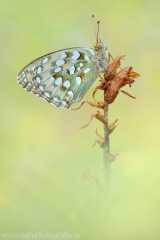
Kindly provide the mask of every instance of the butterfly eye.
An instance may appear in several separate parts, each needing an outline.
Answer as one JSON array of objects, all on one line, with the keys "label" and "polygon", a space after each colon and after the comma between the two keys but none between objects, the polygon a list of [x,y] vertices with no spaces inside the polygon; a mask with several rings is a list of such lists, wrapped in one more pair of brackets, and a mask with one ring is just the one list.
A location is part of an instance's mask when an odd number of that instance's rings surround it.
[{"label": "butterfly eye", "polygon": [[105,43],[101,43],[103,44],[103,49],[106,50],[107,50],[107,45]]}]

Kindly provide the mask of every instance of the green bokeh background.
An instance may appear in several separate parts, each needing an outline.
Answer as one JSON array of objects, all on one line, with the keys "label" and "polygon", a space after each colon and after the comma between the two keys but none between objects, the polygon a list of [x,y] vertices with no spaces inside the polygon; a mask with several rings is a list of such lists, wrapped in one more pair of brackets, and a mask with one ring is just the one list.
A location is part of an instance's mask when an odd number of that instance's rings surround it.
[{"label": "green bokeh background", "polygon": [[[102,0],[96,1],[86,0],[0,0],[0,157],[0,233],[30,233],[46,232],[51,233],[78,232],[83,240],[136,240],[160,240],[160,179],[159,138],[160,134],[159,91],[160,84],[159,73],[160,54],[159,50],[160,42],[160,16],[159,12],[160,6],[159,0]],[[109,108],[109,121],[119,118],[118,127],[111,136],[111,150],[119,154],[112,166],[111,193],[110,206],[106,205],[99,191],[88,191],[82,188],[82,183],[77,179],[80,173],[89,169],[93,175],[103,181],[103,174],[100,165],[103,161],[101,149],[97,146],[92,148],[96,136],[95,131],[97,126],[99,132],[103,135],[103,128],[97,120],[93,120],[89,127],[82,130],[78,129],[88,122],[91,114],[97,111],[87,105],[78,111],[60,109],[56,108],[37,97],[23,90],[16,82],[16,76],[23,67],[36,58],[50,52],[65,48],[81,46],[92,47],[95,42],[94,32],[91,17],[92,13],[101,20],[100,37],[107,45],[112,55],[127,54],[122,66],[132,65],[137,72],[141,74],[131,88],[125,86],[125,90],[138,98],[135,100],[121,94]],[[92,101],[92,93],[98,82],[97,80],[85,96],[84,100]],[[98,100],[102,100],[102,92],[95,95]]]}]

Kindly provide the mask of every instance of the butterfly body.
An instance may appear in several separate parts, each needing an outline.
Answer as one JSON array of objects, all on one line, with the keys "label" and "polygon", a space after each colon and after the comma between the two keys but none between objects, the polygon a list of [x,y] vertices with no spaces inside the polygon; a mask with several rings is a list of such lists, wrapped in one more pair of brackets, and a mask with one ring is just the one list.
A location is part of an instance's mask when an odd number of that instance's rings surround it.
[{"label": "butterfly body", "polygon": [[26,90],[39,96],[55,106],[65,108],[69,108],[72,104],[80,101],[93,83],[96,79],[99,72],[105,72],[109,61],[107,52],[106,51],[106,44],[97,41],[95,48],[78,47],[67,49],[61,50],[56,52],[50,53],[35,60],[22,69],[18,75],[17,80],[20,85]]}]

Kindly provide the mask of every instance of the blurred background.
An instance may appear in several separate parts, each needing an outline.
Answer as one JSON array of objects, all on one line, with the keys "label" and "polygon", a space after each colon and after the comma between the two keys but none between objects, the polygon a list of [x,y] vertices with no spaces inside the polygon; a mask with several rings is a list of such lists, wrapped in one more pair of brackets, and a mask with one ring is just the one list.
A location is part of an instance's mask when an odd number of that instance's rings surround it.
[{"label": "blurred background", "polygon": [[[80,234],[80,239],[89,240],[105,239],[114,240],[141,240],[155,240],[160,239],[160,192],[159,188],[160,182],[160,163],[159,152],[160,120],[159,105],[160,97],[159,90],[160,86],[159,71],[160,54],[159,49],[160,42],[159,15],[160,2],[156,0],[151,1],[147,0],[101,0],[97,1],[63,0],[59,1],[51,0],[0,0],[0,216],[0,233],[47,233],[62,233],[66,231],[70,233],[76,232]],[[16,81],[16,76],[23,67],[33,60],[45,54],[61,49],[72,47],[92,47],[95,43],[94,27],[90,16],[95,13],[95,18],[101,21],[99,37],[108,45],[108,50],[114,57],[119,54],[126,54],[122,67],[132,65],[135,71],[142,74],[130,88],[125,86],[124,90],[135,96],[136,101],[123,94],[119,94],[114,103],[109,106],[109,121],[111,122],[118,118],[118,126],[111,136],[111,151],[118,153],[116,160],[112,165],[112,171],[110,193],[110,205],[106,204],[102,194],[98,187],[92,183],[92,179],[99,179],[103,184],[103,172],[100,166],[103,162],[103,156],[101,148],[97,145],[91,148],[96,138],[95,131],[98,126],[99,134],[103,134],[103,126],[97,120],[93,120],[87,129],[78,129],[88,123],[91,114],[96,113],[96,109],[86,104],[80,110],[76,111],[55,108],[41,99],[23,90]],[[98,79],[82,100],[92,101],[92,92],[98,83]],[[102,91],[96,94],[96,100],[102,100]],[[79,103],[73,106],[78,107]]]}]

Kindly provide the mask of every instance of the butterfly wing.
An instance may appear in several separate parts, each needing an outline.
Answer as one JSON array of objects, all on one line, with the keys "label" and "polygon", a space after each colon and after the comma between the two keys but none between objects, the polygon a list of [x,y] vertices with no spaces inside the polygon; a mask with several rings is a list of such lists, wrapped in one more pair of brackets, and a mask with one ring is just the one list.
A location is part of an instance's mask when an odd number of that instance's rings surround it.
[{"label": "butterfly wing", "polygon": [[68,108],[74,103],[79,102],[93,83],[97,77],[97,73],[98,71],[96,65],[97,60],[96,51],[90,48],[71,48],[51,53],[37,59],[32,62],[20,71],[17,78],[18,83],[26,90],[31,92],[46,100],[55,106],[64,108]]}]

